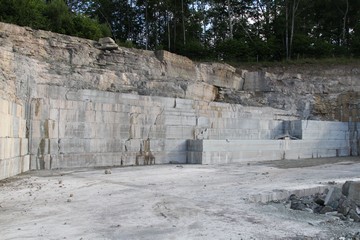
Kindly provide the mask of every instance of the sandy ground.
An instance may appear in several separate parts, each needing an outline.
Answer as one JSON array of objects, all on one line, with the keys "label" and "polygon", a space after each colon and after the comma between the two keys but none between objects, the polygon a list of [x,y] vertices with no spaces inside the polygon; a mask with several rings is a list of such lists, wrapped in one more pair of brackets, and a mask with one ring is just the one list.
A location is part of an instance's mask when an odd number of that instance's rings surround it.
[{"label": "sandy ground", "polygon": [[105,174],[105,169],[85,169],[29,172],[0,182],[0,239],[157,239],[340,239],[348,234],[353,234],[360,231],[360,223],[342,221],[332,216],[320,215],[292,210],[282,201],[278,203],[256,203],[249,201],[254,196],[265,195],[285,190],[305,189],[326,185],[330,182],[342,183],[347,180],[360,180],[360,158],[330,158],[326,159],[279,161],[222,165],[168,165],[136,167],[113,168],[111,174]]}]

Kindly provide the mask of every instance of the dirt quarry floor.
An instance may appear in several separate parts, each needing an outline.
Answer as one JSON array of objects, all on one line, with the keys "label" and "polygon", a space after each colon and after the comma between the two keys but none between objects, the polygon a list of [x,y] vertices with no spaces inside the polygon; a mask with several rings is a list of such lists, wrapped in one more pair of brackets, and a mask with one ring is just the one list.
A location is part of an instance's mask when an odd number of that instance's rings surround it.
[{"label": "dirt quarry floor", "polygon": [[[221,165],[168,165],[116,168],[111,169],[111,175],[107,169],[85,169],[29,172],[0,182],[0,239],[159,239],[346,239],[360,231],[360,223],[345,221],[333,216],[315,214],[303,211],[291,210],[285,201],[280,200],[282,196],[292,193],[306,194],[332,187],[336,184],[341,184],[348,180],[360,180],[360,158],[336,158],[276,161]],[[262,203],[272,199],[281,201]]]}]

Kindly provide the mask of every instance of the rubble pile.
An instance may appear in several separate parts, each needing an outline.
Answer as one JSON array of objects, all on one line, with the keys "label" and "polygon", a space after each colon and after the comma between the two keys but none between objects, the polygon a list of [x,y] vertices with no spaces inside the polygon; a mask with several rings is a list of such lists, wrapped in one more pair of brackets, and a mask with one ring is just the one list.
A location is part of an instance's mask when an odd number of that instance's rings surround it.
[{"label": "rubble pile", "polygon": [[319,214],[323,214],[332,215],[338,217],[343,220],[348,220],[358,222],[360,222],[360,181],[348,181],[341,187],[333,187],[321,194],[316,194],[311,196],[299,197],[293,194],[289,197],[290,207],[291,209],[298,210],[307,211]]}]

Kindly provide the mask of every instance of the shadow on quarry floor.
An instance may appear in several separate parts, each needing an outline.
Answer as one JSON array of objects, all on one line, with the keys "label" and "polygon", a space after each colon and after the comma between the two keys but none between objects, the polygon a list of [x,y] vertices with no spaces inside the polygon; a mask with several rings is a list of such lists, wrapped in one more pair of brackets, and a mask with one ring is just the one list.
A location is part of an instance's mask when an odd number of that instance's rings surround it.
[{"label": "shadow on quarry floor", "polygon": [[355,163],[360,163],[360,158],[359,156],[353,157],[338,157],[324,158],[302,159],[284,160],[264,161],[256,163],[256,164],[263,165],[267,165],[282,169],[297,168],[304,168],[317,166],[329,164],[334,164],[349,165]]}]

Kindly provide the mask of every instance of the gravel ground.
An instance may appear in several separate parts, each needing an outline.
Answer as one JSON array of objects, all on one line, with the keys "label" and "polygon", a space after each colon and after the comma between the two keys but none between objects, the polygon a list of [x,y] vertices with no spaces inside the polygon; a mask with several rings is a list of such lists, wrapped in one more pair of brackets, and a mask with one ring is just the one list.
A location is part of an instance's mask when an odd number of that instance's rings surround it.
[{"label": "gravel ground", "polygon": [[311,189],[343,183],[347,180],[360,180],[360,157],[336,158],[262,162],[222,165],[161,165],[141,167],[130,167],[107,169],[86,169],[43,171],[35,171],[4,180],[0,182],[0,239],[186,239],[349,239],[360,231],[360,223],[341,220],[333,216],[315,214],[308,212],[292,210],[282,200],[268,203],[253,202],[256,196],[267,196],[279,192]]}]

